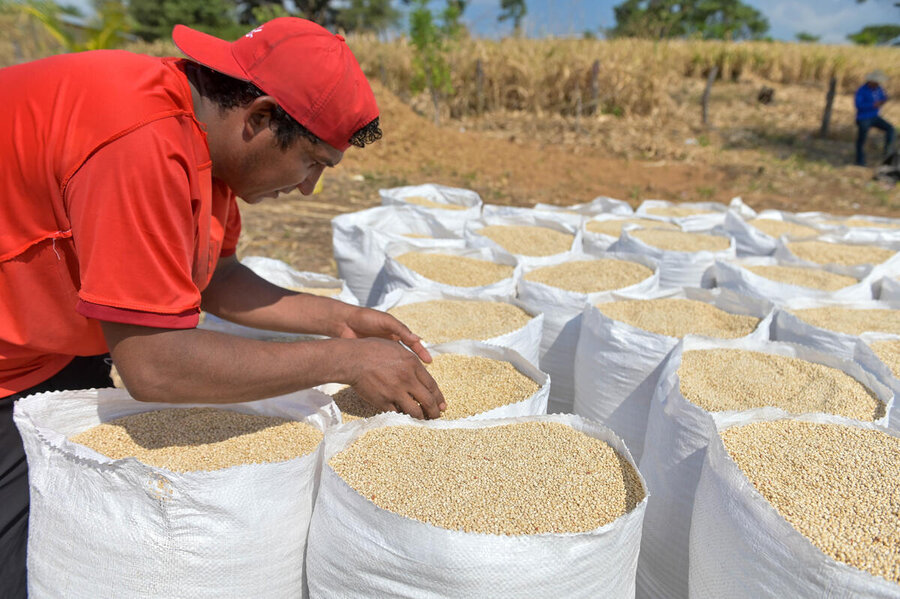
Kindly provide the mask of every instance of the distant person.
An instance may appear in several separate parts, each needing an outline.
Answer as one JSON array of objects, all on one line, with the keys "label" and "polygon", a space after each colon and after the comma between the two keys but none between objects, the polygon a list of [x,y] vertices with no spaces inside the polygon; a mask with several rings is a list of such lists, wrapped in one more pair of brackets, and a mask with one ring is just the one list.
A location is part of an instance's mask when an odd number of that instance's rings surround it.
[{"label": "distant person", "polygon": [[857,91],[855,97],[855,104],[857,112],[856,122],[858,129],[856,145],[856,164],[860,166],[866,166],[864,151],[864,147],[869,130],[874,127],[885,132],[884,156],[889,155],[892,147],[895,135],[895,128],[878,114],[880,109],[888,99],[883,86],[888,81],[884,71],[876,70],[866,75],[866,81]]}]

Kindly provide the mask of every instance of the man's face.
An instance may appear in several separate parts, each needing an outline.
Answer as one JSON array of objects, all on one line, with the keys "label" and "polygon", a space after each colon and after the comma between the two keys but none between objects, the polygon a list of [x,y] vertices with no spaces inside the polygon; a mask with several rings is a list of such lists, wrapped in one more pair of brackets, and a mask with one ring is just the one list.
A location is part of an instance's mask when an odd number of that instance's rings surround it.
[{"label": "man's face", "polygon": [[266,198],[275,198],[280,193],[287,193],[298,188],[305,196],[312,193],[319,178],[326,167],[335,167],[340,161],[344,153],[323,142],[314,143],[302,136],[287,150],[282,150],[275,141],[274,132],[260,135],[245,146],[232,167],[232,172],[226,174],[222,177],[235,193],[245,201],[254,205]]}]

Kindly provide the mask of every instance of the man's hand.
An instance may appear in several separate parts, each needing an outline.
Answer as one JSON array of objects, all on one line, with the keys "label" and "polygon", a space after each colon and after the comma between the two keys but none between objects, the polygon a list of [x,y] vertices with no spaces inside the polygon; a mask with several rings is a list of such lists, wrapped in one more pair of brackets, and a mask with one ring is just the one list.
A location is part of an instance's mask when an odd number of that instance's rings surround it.
[{"label": "man's hand", "polygon": [[349,311],[339,329],[337,337],[353,339],[371,337],[377,337],[401,342],[415,352],[421,360],[427,363],[431,363],[432,359],[429,353],[422,344],[420,338],[409,330],[403,323],[387,313],[372,309],[354,307]]},{"label": "man's hand", "polygon": [[434,380],[416,356],[396,342],[382,339],[370,338],[356,340],[353,344],[353,350],[350,383],[365,400],[378,409],[385,411],[400,411],[417,418],[437,418],[446,407],[443,396]]}]

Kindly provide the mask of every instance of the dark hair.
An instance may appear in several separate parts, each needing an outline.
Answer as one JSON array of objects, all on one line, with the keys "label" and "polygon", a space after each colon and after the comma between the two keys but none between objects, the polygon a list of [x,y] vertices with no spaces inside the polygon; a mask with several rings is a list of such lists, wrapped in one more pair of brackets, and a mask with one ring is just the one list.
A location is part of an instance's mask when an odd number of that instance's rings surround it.
[{"label": "dark hair", "polygon": [[[247,105],[257,98],[267,94],[252,83],[236,79],[197,63],[186,61],[186,74],[202,96],[216,103],[222,110],[226,110]],[[301,136],[306,138],[313,143],[321,143],[320,139],[297,121],[276,103],[270,117],[270,124],[275,134],[278,145],[283,150],[290,148]],[[357,131],[350,139],[348,143],[361,148],[382,138],[382,132],[379,126],[379,117],[375,119]]]}]

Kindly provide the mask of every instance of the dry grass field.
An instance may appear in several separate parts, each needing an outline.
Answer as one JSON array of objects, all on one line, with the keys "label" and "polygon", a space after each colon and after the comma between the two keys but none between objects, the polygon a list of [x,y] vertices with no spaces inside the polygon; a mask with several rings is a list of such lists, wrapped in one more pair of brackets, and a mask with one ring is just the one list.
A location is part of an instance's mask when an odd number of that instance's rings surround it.
[{"label": "dry grass field", "polygon": [[[370,37],[351,36],[348,41],[371,79],[382,111],[384,139],[365,149],[351,148],[338,168],[325,174],[323,193],[306,199],[297,193],[243,209],[245,230],[239,254],[277,257],[300,269],[336,274],[331,249],[330,219],[337,214],[379,205],[378,188],[433,182],[473,189],[488,203],[529,206],[537,202],[568,204],[586,202],[601,194],[626,200],[635,206],[645,199],[726,202],[737,195],[757,210],[770,208],[900,216],[900,187],[888,188],[871,180],[873,169],[851,166],[855,133],[852,95],[865,73],[879,67],[891,77],[887,93],[900,99],[900,49],[779,43],[753,43],[554,40],[464,40],[452,51],[451,62],[455,91],[442,101],[440,126],[435,125],[430,97],[409,93],[411,51],[402,40],[385,43]],[[32,26],[16,26],[0,37],[0,66],[59,51]],[[830,77],[839,81],[830,131],[824,139],[818,135]],[[708,125],[702,125],[700,101],[710,66],[717,65],[721,75],[711,90]],[[128,49],[159,55],[178,54],[170,43],[137,44]],[[872,167],[880,150],[881,132],[874,131],[867,150]],[[900,126],[900,102],[888,102],[882,115]],[[761,105],[756,97],[763,85],[774,89],[774,102]],[[596,86],[592,87],[594,61],[598,62]]]}]

